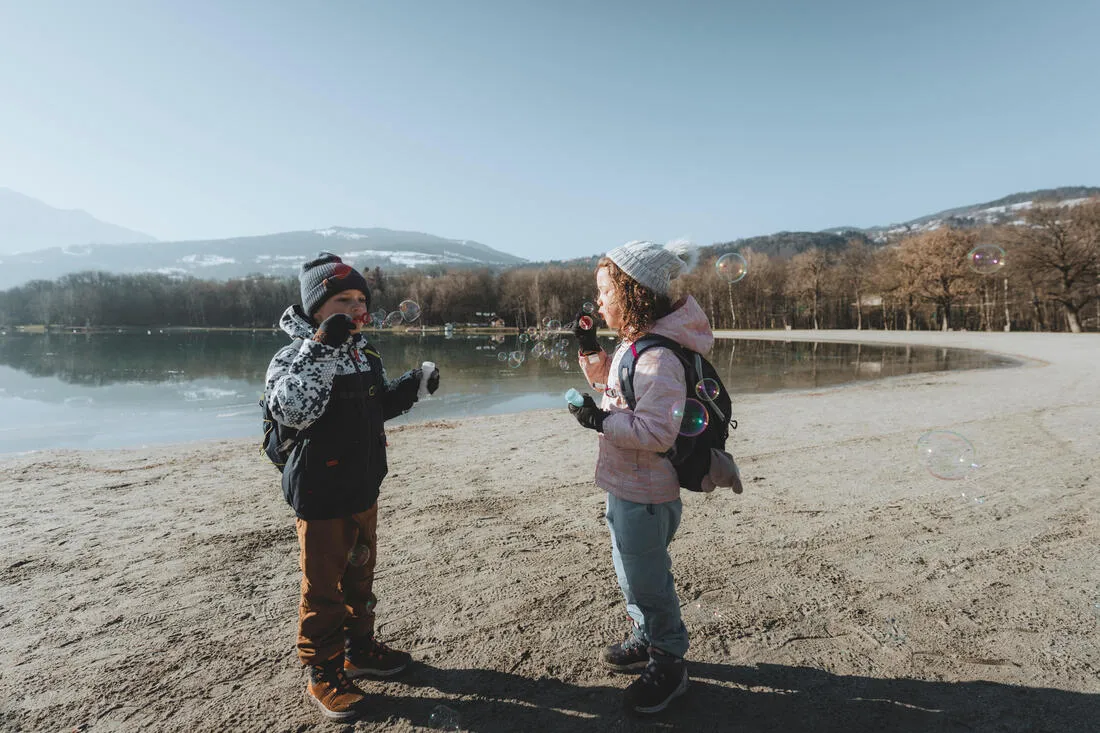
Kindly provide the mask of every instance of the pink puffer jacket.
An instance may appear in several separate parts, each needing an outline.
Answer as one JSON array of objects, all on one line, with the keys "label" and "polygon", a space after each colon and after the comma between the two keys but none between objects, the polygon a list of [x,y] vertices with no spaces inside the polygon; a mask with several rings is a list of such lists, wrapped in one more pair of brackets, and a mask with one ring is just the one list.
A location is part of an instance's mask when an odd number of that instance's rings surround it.
[{"label": "pink puffer jacket", "polygon": [[[619,362],[633,343],[623,341],[610,359],[603,351],[595,364],[582,357],[580,363],[589,383],[608,385],[600,406],[611,413],[603,422],[603,433],[599,435],[599,450],[595,476],[596,484],[619,498],[638,503],[661,503],[678,499],[680,489],[675,469],[669,461],[658,454],[674,445],[680,422],[672,413],[678,406],[682,407],[686,393],[684,368],[676,355],[664,348],[652,348],[642,353],[635,366],[634,387],[636,399],[635,409],[631,411],[622,397],[617,375]],[[671,313],[655,323],[650,332],[668,337],[693,350],[706,355],[713,345],[714,337],[705,314],[693,297],[687,296]]]}]

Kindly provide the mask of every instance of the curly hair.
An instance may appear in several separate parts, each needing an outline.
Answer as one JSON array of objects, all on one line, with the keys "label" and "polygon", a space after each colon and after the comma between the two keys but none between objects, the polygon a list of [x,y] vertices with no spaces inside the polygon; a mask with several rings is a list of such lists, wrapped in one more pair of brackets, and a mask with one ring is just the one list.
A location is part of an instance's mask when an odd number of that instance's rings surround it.
[{"label": "curly hair", "polygon": [[618,304],[622,313],[623,322],[618,331],[619,336],[624,339],[635,340],[649,330],[656,321],[673,311],[669,296],[656,294],[653,290],[642,285],[628,275],[608,257],[601,257],[595,269],[607,268],[608,274],[615,288]]}]

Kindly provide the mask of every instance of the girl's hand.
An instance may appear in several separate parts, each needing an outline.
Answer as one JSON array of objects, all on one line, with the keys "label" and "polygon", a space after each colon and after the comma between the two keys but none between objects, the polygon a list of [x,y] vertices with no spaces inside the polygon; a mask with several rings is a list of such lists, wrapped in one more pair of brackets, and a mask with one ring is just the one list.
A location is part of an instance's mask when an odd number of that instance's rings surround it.
[{"label": "girl's hand", "polygon": [[585,394],[583,398],[583,405],[578,407],[572,404],[567,405],[569,410],[583,427],[602,432],[602,428],[604,420],[610,412],[598,408],[590,395]]}]

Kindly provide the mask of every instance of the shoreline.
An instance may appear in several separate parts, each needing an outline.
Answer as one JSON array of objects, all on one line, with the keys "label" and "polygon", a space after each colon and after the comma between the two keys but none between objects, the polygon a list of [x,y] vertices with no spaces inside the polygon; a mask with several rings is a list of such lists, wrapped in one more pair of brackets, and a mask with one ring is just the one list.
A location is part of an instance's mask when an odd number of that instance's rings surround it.
[{"label": "shoreline", "polygon": [[[690,638],[690,692],[651,723],[623,717],[618,700],[629,679],[606,672],[594,662],[601,646],[622,638],[625,616],[611,564],[601,493],[594,487],[595,439],[563,410],[417,422],[390,428],[390,470],[380,498],[379,634],[418,660],[403,678],[365,684],[372,712],[355,730],[423,731],[436,704],[459,711],[464,731],[789,730],[861,731],[1088,730],[1100,716],[1100,592],[1094,562],[1100,539],[1100,379],[1100,340],[1091,334],[769,331],[729,332],[739,338],[879,342],[980,349],[1029,360],[1021,368],[928,372],[831,388],[738,396],[730,447],[741,467],[745,493],[684,494],[684,520],[672,546],[673,568]],[[293,652],[298,575],[293,519],[280,494],[277,473],[248,439],[112,450],[53,451],[0,459],[0,530],[6,538],[0,563],[0,660],[9,671],[0,682],[0,726],[13,729],[329,731],[303,696],[304,679]],[[975,444],[981,466],[960,482],[935,479],[917,464],[914,442],[933,428],[957,431]]]}]

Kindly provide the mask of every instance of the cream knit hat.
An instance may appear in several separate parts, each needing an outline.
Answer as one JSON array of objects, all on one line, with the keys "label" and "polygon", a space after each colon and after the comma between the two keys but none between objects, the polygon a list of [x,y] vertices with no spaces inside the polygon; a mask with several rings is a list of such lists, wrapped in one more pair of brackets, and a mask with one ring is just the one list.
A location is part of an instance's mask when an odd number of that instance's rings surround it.
[{"label": "cream knit hat", "polygon": [[671,279],[692,269],[698,258],[698,252],[695,246],[685,240],[678,240],[662,245],[649,241],[638,240],[626,243],[607,252],[606,256],[628,275],[642,285],[660,295],[668,295]]}]

